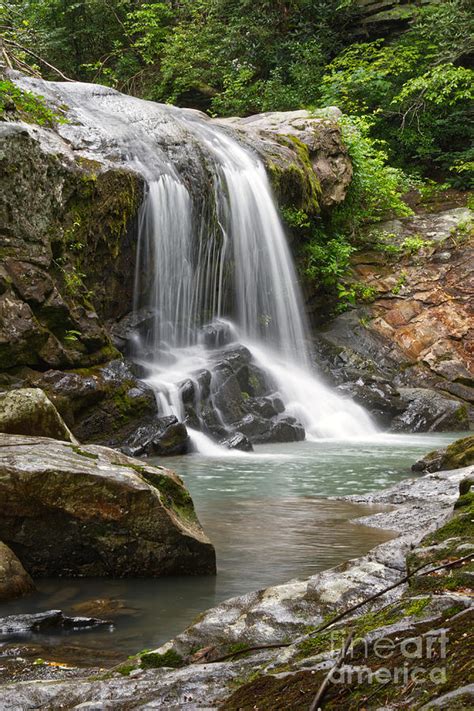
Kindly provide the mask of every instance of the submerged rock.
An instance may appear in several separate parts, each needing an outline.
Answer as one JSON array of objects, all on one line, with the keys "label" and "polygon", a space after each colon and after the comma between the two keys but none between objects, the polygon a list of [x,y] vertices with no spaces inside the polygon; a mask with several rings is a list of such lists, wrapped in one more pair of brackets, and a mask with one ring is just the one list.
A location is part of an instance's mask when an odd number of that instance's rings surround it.
[{"label": "submerged rock", "polygon": [[21,563],[13,552],[4,543],[0,542],[0,601],[3,601],[20,597],[31,592],[35,589],[34,583],[29,575],[24,569]]},{"label": "submerged rock", "polygon": [[27,571],[34,576],[157,576],[171,574],[215,574],[215,552],[197,520],[192,501],[180,478],[169,470],[151,466],[110,449],[98,446],[78,446],[46,438],[0,435],[0,536],[20,558]]},{"label": "submerged rock", "polygon": [[60,440],[78,443],[52,403],[43,391],[37,388],[23,388],[6,393],[0,397],[0,432],[12,434],[49,437]]},{"label": "submerged rock", "polygon": [[31,633],[49,633],[55,631],[89,629],[96,628],[102,626],[111,626],[111,621],[86,617],[73,617],[65,616],[61,610],[49,610],[51,611],[33,614],[22,614],[0,617],[0,636],[6,637],[21,636]]}]

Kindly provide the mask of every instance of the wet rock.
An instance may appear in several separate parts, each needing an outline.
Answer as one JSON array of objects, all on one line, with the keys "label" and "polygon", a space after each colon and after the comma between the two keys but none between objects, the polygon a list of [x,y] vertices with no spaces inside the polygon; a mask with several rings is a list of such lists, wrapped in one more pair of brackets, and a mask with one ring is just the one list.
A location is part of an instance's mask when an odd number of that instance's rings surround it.
[{"label": "wet rock", "polygon": [[181,480],[169,470],[153,467],[108,448],[96,446],[78,446],[45,438],[0,435],[0,537],[20,557],[26,570],[33,576],[156,576],[168,574],[215,573],[215,554],[196,517],[191,499]]},{"label": "wet rock", "polygon": [[235,331],[230,323],[216,320],[202,328],[200,334],[203,344],[209,348],[220,348],[229,344],[235,340]]},{"label": "wet rock", "polygon": [[137,350],[137,346],[145,344],[150,338],[157,319],[159,315],[152,309],[147,307],[139,309],[128,314],[117,322],[112,324],[111,329],[112,342],[118,350],[127,356],[132,356]]},{"label": "wet rock", "polygon": [[391,430],[395,432],[457,431],[469,429],[469,421],[466,406],[461,401],[452,399],[433,390],[418,388],[399,388],[401,399],[407,404],[407,409],[393,420]]},{"label": "wet rock", "polygon": [[77,441],[69,430],[53,404],[42,390],[35,388],[25,388],[12,391],[0,396],[0,432],[12,434],[34,435],[72,442],[77,444]]},{"label": "wet rock", "polygon": [[118,447],[126,454],[130,456],[151,456],[155,455],[166,456],[182,455],[192,451],[192,444],[187,431],[185,424],[178,421],[175,416],[167,416],[169,417],[154,418],[146,424],[142,425],[135,429],[131,437]]},{"label": "wet rock", "polygon": [[34,614],[26,614],[12,615],[0,618],[0,635],[4,637],[21,636],[31,633],[50,633],[55,631],[72,630],[91,629],[103,626],[110,626],[111,622],[106,620],[84,617],[73,617],[65,616],[61,610],[51,610],[46,612]]},{"label": "wet rock", "polygon": [[34,584],[31,578],[25,570],[17,557],[4,543],[0,542],[0,601],[3,601],[20,597],[35,590]]},{"label": "wet rock", "polygon": [[251,442],[244,434],[240,432],[236,432],[233,436],[226,440],[221,441],[220,444],[225,447],[229,449],[235,449],[248,452],[253,451],[253,447]]},{"label": "wet rock", "polygon": [[449,470],[474,465],[474,435],[469,436],[457,440],[446,448],[430,452],[412,466],[412,471],[423,472],[435,472],[445,470]]},{"label": "wet rock", "polygon": [[342,394],[348,396],[358,404],[365,408],[376,420],[382,426],[389,426],[393,419],[395,417],[406,409],[406,404],[401,398],[398,391],[387,381],[379,378],[368,376],[364,376],[355,381],[342,384],[336,389]]}]

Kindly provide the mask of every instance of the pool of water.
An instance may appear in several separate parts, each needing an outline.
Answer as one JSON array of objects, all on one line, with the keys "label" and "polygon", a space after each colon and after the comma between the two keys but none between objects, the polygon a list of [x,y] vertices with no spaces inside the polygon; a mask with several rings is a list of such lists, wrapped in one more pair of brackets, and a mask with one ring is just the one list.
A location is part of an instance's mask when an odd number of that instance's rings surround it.
[{"label": "pool of water", "polygon": [[[381,435],[369,441],[347,442],[321,441],[259,446],[254,454],[226,453],[216,458],[197,454],[155,461],[176,470],[183,478],[193,498],[200,521],[217,550],[218,576],[174,577],[158,579],[46,579],[37,581],[38,591],[28,597],[0,606],[0,615],[60,609],[69,614],[94,614],[94,604],[86,612],[81,605],[91,600],[109,598],[120,602],[123,607],[112,628],[69,634],[68,641],[89,646],[105,647],[129,654],[141,649],[154,647],[178,633],[199,613],[226,598],[297,577],[305,577],[366,552],[375,545],[391,537],[391,533],[351,523],[351,519],[377,509],[327,498],[379,489],[412,475],[410,465],[424,453],[453,441],[459,433],[413,435]],[[42,635],[41,640],[53,644],[61,639]]]}]

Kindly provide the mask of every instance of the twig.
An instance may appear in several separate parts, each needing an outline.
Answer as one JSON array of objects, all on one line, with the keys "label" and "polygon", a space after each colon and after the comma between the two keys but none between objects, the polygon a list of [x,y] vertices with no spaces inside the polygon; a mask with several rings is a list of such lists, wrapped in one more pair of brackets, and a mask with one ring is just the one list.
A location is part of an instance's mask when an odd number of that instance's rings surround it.
[{"label": "twig", "polygon": [[[395,588],[401,585],[409,580],[421,570],[431,564],[428,562],[421,565],[393,584],[345,610],[318,627],[313,631],[301,638],[301,640],[311,637],[325,630],[351,613]],[[284,643],[254,646],[241,649],[213,660],[211,663],[218,663],[251,651],[257,651],[265,649],[284,648],[291,646],[294,642]],[[472,553],[465,556],[441,565],[424,572],[420,575],[428,575],[439,570],[449,568],[474,558]]]},{"label": "twig", "polygon": [[329,671],[322,683],[308,711],[316,711],[320,706],[320,704],[325,694],[334,672],[338,670],[342,664],[345,658],[354,635],[354,630],[350,630],[345,643],[338,657],[334,666]]}]

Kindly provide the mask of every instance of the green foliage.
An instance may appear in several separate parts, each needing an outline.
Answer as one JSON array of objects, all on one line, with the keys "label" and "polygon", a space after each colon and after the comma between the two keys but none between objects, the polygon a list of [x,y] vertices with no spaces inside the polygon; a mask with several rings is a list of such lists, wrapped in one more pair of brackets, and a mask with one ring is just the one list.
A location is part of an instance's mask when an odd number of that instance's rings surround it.
[{"label": "green foliage", "polygon": [[393,295],[398,295],[407,281],[407,276],[405,272],[402,272],[397,280],[396,284],[394,286],[391,291]]},{"label": "green foliage", "polygon": [[402,193],[409,188],[409,182],[402,170],[388,166],[388,157],[382,142],[370,136],[371,123],[367,118],[345,117],[340,118],[343,138],[353,165],[354,174],[346,199],[343,204],[333,211],[332,220],[333,228],[340,229],[352,235],[364,224],[377,222],[389,216],[407,216],[413,213],[402,199]]},{"label": "green foliage", "polygon": [[400,248],[403,253],[407,255],[413,255],[419,253],[426,245],[428,242],[421,237],[417,235],[413,235],[413,236],[405,238],[402,243]]},{"label": "green foliage", "polygon": [[316,281],[326,286],[337,286],[342,278],[346,273],[349,265],[349,260],[350,256],[354,250],[354,247],[347,243],[343,238],[338,238],[328,239],[319,232],[315,231],[311,240],[306,247],[306,254],[307,258],[306,263],[305,273],[308,278]]},{"label": "green foliage", "polygon": [[464,188],[472,184],[474,157],[470,144],[473,73],[468,59],[472,51],[473,21],[472,4],[465,0],[449,0],[445,2],[407,3],[399,10],[409,20],[406,31],[378,38],[372,28],[368,41],[355,41],[353,27],[362,25],[363,4],[349,0],[224,0],[162,0],[158,2],[139,0],[5,0],[0,11],[5,50],[14,68],[40,70],[48,78],[59,78],[52,66],[74,79],[98,81],[146,98],[199,108],[218,115],[246,115],[260,111],[288,110],[336,105],[354,118],[366,141],[375,141],[371,147],[388,155],[390,163],[420,174],[440,176],[454,186]]},{"label": "green foliage", "polygon": [[20,119],[26,122],[47,126],[52,126],[57,123],[66,123],[65,117],[50,109],[45,102],[44,97],[36,95],[28,91],[21,89],[9,80],[4,79],[0,81],[0,119],[5,120],[12,118],[14,121]]}]

